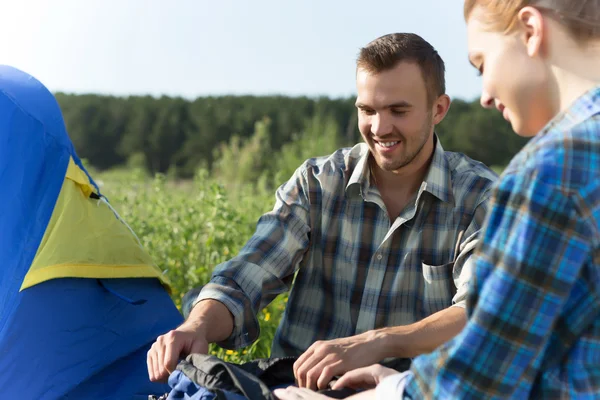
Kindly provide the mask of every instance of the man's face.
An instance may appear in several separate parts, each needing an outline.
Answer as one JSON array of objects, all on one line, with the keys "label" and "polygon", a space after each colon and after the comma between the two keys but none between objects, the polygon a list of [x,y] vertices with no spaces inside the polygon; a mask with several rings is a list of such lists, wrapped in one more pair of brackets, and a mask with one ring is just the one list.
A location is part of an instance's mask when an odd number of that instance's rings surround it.
[{"label": "man's face", "polygon": [[433,133],[433,125],[432,110],[429,106],[426,87],[419,67],[416,63],[402,62],[392,69],[374,74],[360,68],[357,71],[357,93],[358,125],[363,138],[368,145],[378,166],[385,171],[396,171],[410,164],[421,151]]}]

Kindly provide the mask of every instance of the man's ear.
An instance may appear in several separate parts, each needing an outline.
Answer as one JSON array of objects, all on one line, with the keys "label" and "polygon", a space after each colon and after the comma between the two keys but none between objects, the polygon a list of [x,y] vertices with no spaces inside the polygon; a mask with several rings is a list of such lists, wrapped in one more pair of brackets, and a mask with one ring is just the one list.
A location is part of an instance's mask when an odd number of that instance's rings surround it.
[{"label": "man's ear", "polygon": [[444,94],[444,95],[439,96],[436,100],[433,105],[433,121],[435,125],[439,124],[445,117],[449,109],[451,104],[451,100],[448,95]]},{"label": "man's ear", "polygon": [[527,6],[520,10],[517,17],[518,27],[522,32],[521,36],[527,49],[527,52],[530,57],[538,56],[542,50],[542,45],[544,37],[544,32],[545,24],[543,16],[539,10],[534,7]]}]

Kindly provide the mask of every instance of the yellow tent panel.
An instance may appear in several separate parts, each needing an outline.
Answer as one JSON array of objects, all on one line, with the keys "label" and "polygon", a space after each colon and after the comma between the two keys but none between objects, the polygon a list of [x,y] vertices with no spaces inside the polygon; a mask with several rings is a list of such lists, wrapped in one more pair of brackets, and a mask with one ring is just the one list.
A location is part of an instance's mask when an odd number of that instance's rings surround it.
[{"label": "yellow tent panel", "polygon": [[147,252],[142,248],[134,234],[124,222],[120,220],[104,200],[89,198],[94,189],[85,173],[71,159],[61,191],[48,226],[30,269],[24,279],[21,290],[51,279],[68,277],[87,278],[108,278],[157,277],[170,291],[170,283],[160,269],[155,265]]}]

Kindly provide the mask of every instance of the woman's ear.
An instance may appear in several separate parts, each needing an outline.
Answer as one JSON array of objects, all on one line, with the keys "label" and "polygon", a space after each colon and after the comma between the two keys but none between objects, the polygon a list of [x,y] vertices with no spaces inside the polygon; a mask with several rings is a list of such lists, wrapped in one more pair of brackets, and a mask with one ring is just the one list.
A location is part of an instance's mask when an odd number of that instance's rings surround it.
[{"label": "woman's ear", "polygon": [[542,13],[534,7],[527,6],[519,11],[517,18],[517,29],[521,29],[521,37],[522,37],[527,50],[528,55],[531,57],[539,56],[542,51],[542,45],[544,38],[544,34],[545,22]]}]

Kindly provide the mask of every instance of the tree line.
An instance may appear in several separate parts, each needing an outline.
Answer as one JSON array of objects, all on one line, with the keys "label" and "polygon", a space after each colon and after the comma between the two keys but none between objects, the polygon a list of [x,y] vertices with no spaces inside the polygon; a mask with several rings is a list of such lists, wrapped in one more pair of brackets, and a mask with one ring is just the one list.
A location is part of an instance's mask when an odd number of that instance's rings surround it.
[{"label": "tree line", "polygon": [[[262,179],[264,183],[287,178],[304,159],[329,153],[340,147],[351,146],[360,141],[354,97],[333,99],[325,97],[317,98],[277,96],[235,96],[201,97],[194,100],[164,96],[159,98],[147,96],[118,97],[95,95],[78,95],[57,93],[56,97],[63,111],[66,127],[80,157],[99,170],[130,165],[143,167],[150,173],[168,173],[180,178],[191,178],[198,169],[205,169],[229,182],[256,183]],[[511,127],[498,112],[483,109],[477,101],[471,101],[453,100],[449,113],[436,130],[446,150],[461,152],[490,166],[504,167],[526,141],[512,132]]]}]

